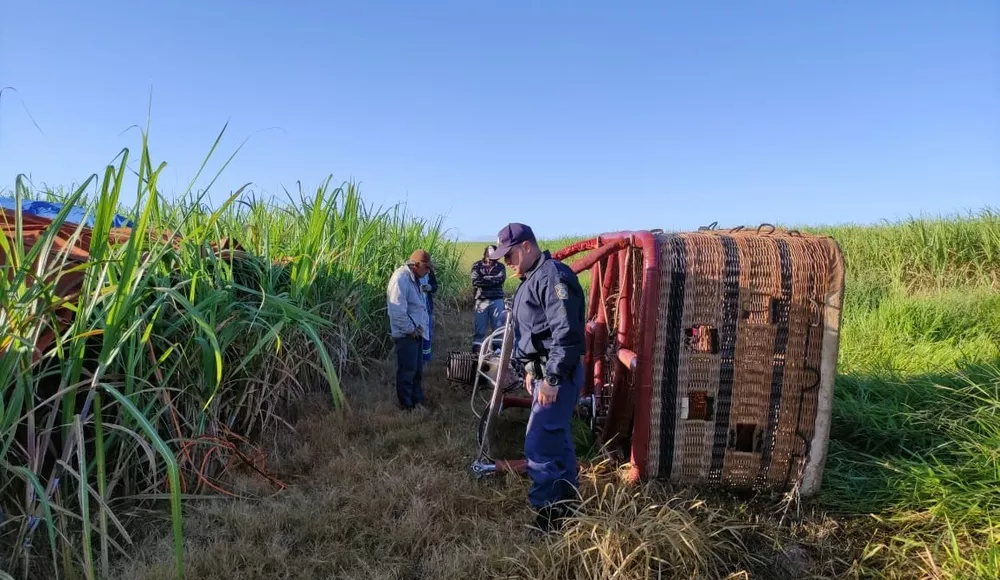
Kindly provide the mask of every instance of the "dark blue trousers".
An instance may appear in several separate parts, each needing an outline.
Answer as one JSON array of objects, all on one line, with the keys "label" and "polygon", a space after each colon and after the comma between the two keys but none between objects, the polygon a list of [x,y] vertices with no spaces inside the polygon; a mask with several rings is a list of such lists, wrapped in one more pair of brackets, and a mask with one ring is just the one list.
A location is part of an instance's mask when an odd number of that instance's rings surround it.
[{"label": "dark blue trousers", "polygon": [[422,387],[422,380],[424,359],[422,350],[423,344],[423,338],[403,337],[395,339],[395,347],[397,358],[396,385],[397,396],[400,404],[403,408],[410,409],[416,405],[424,402],[424,395]]},{"label": "dark blue trousers", "polygon": [[537,510],[545,506],[562,500],[575,498],[578,484],[578,469],[575,449],[570,430],[570,422],[578,403],[584,375],[583,365],[577,365],[572,380],[559,385],[557,399],[546,407],[538,404],[538,386],[542,383],[537,380],[532,390],[533,402],[527,427],[524,452],[527,462],[527,474],[531,482],[528,497],[529,504]]}]

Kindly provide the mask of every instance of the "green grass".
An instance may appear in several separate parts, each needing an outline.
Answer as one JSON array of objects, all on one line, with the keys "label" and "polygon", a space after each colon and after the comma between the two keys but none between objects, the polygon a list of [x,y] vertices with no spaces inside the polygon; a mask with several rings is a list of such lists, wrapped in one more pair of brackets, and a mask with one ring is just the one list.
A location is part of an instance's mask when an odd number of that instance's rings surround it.
[{"label": "green grass", "polygon": [[804,227],[800,230],[833,236],[842,247],[850,274],[870,285],[936,288],[988,285],[1000,283],[1000,213],[990,207],[974,213],[930,218],[912,218],[893,224],[878,226]]},{"label": "green grass", "polygon": [[801,228],[833,236],[841,246],[848,267],[846,294],[829,463],[820,504],[836,513],[857,517],[869,514],[881,522],[879,531],[869,544],[870,568],[888,577],[913,577],[927,573],[952,578],[1000,578],[1000,323],[1000,216],[990,209],[974,215],[910,220],[879,226]]},{"label": "green grass", "polygon": [[[49,197],[91,208],[97,217],[87,261],[70,262],[66,251],[51,249],[61,217],[28,252],[21,245],[19,217],[10,240],[2,237],[6,276],[0,276],[0,327],[6,329],[0,347],[0,433],[4,452],[0,472],[0,546],[6,553],[5,570],[45,577],[105,577],[111,559],[128,553],[143,510],[168,506],[173,517],[175,559],[182,559],[182,500],[189,495],[224,491],[226,470],[240,457],[229,451],[254,452],[244,444],[282,421],[290,403],[311,390],[323,389],[334,408],[349,404],[340,389],[340,377],[383,355],[389,345],[383,284],[416,246],[428,249],[440,266],[439,279],[444,295],[457,284],[457,249],[441,236],[441,224],[415,219],[396,207],[377,211],[365,206],[353,183],[334,188],[328,181],[313,190],[298,190],[283,204],[265,203],[234,192],[217,210],[207,210],[201,197],[188,194],[170,202],[159,193],[157,178],[165,165],[153,165],[144,136],[139,155],[135,207],[123,208],[121,202],[133,155],[124,149],[114,163],[67,195],[30,190],[19,176],[14,194],[23,199]],[[83,275],[79,297],[69,301],[72,323],[64,328],[56,324],[57,283],[74,272]],[[112,213],[124,210],[137,216],[137,226],[125,244],[107,242]],[[51,329],[57,337],[40,362],[32,356],[37,337]],[[212,248],[228,238],[243,249],[221,253]],[[156,232],[181,236],[171,244]],[[73,227],[71,238],[79,238],[83,228]]]}]

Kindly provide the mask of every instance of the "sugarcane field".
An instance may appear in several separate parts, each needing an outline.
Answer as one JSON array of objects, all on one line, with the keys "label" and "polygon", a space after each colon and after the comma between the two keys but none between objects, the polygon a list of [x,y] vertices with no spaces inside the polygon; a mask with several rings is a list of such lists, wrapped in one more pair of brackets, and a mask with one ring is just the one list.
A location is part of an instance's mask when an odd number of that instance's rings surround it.
[{"label": "sugarcane field", "polygon": [[274,5],[48,6],[43,2],[0,7],[0,242],[0,434],[0,580],[460,579],[1000,579],[1000,119],[1000,5],[984,1],[954,5],[664,5],[302,4]]}]

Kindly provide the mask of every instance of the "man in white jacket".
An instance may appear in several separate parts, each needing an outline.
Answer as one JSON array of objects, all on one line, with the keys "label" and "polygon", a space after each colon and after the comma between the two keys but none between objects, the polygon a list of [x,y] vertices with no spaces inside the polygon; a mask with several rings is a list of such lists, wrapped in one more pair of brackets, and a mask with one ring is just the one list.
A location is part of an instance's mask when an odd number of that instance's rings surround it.
[{"label": "man in white jacket", "polygon": [[420,286],[420,279],[431,270],[431,256],[425,251],[419,248],[411,254],[406,263],[395,270],[389,280],[387,288],[387,306],[391,335],[394,341],[397,359],[396,385],[397,397],[402,408],[408,410],[424,404],[424,396],[422,387],[423,361],[422,347],[424,339],[429,339],[429,316],[425,298]]}]

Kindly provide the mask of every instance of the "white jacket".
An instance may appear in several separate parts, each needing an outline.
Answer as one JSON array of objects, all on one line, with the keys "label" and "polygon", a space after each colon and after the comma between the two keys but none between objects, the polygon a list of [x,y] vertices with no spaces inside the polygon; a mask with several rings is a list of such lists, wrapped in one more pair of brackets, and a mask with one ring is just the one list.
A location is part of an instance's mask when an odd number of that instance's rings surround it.
[{"label": "white jacket", "polygon": [[387,288],[387,307],[390,326],[390,333],[393,338],[398,338],[406,336],[413,331],[416,326],[421,327],[424,340],[429,338],[429,318],[424,294],[420,288],[419,282],[406,264],[395,270],[389,280]]}]

